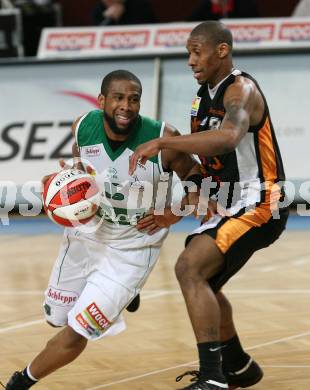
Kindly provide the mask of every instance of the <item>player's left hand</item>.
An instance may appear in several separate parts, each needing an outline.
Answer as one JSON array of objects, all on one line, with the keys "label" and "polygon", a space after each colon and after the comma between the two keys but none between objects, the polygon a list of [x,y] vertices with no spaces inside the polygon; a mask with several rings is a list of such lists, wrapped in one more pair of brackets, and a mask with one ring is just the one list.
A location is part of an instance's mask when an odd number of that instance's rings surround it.
[{"label": "player's left hand", "polygon": [[152,208],[147,215],[139,220],[136,227],[140,231],[142,231],[150,235],[152,235],[156,233],[163,228],[169,228],[173,224],[179,221],[182,217],[176,215],[172,212],[170,208],[165,208],[163,215],[155,215]]},{"label": "player's left hand", "polygon": [[187,197],[188,205],[193,206],[194,206],[194,210],[192,213],[196,219],[199,219],[200,217],[198,213],[199,203],[200,199],[200,195],[199,192],[189,192],[187,195]]},{"label": "player's left hand", "polygon": [[[73,169],[74,168],[85,171],[86,172],[89,174],[94,175],[95,171],[90,165],[84,165],[80,162],[76,163],[72,166],[66,163],[65,160],[61,159],[60,161],[59,159],[59,163],[61,170]],[[41,180],[42,184],[46,184],[44,183],[54,174],[47,174],[49,175],[45,175]]]},{"label": "player's left hand", "polygon": [[136,169],[137,164],[138,162],[143,165],[145,165],[146,161],[151,157],[156,156],[160,151],[159,140],[158,138],[147,142],[141,145],[139,145],[131,156],[129,160],[129,174],[132,175]]}]

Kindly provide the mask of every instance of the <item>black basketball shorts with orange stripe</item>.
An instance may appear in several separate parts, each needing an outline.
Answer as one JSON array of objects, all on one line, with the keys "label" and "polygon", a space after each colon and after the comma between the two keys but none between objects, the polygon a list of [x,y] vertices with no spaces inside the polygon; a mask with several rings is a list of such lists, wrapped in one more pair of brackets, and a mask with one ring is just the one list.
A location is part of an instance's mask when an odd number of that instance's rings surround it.
[{"label": "black basketball shorts with orange stripe", "polygon": [[278,218],[274,218],[270,211],[262,206],[258,206],[254,211],[244,212],[243,211],[231,217],[223,217],[215,227],[208,228],[206,223],[206,230],[189,235],[186,240],[185,245],[186,247],[195,235],[206,234],[213,238],[224,256],[224,266],[220,272],[215,275],[208,281],[210,286],[215,293],[219,291],[231,277],[239,271],[256,251],[267,247],[276,241],[285,229],[289,213],[288,209],[283,209],[278,212]]}]

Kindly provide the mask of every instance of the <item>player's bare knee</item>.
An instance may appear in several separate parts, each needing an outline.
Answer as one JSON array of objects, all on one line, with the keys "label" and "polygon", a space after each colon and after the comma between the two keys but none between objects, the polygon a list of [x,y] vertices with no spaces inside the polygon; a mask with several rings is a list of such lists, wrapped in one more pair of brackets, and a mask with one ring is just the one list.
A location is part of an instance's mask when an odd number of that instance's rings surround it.
[{"label": "player's bare knee", "polygon": [[180,281],[185,278],[186,275],[188,270],[188,263],[186,257],[181,254],[177,261],[175,265],[175,274],[178,280],[179,281]]},{"label": "player's bare knee", "polygon": [[185,284],[199,278],[199,273],[195,266],[193,264],[189,255],[185,252],[183,252],[179,257],[177,262],[175,266],[175,273],[177,278],[180,283],[181,284]]},{"label": "player's bare knee", "polygon": [[61,348],[59,347],[64,348],[68,350],[75,350],[82,351],[85,347],[87,343],[87,339],[78,333],[68,326],[67,326],[46,343],[46,348],[51,350]]},{"label": "player's bare knee", "polygon": [[83,345],[85,344],[86,345],[88,341],[85,337],[77,332],[72,328],[69,326],[67,326],[64,331],[65,331],[65,336],[67,343],[68,347],[74,346],[78,344]]}]

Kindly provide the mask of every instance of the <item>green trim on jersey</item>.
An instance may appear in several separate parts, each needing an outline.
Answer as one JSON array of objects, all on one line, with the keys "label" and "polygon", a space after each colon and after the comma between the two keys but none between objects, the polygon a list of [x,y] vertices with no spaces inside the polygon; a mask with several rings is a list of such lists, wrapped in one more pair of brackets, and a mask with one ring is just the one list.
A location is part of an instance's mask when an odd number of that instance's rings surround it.
[{"label": "green trim on jersey", "polygon": [[[123,152],[127,148],[133,151],[135,150],[137,146],[153,139],[160,137],[162,122],[153,120],[147,117],[139,115],[135,127],[127,140],[122,143],[119,148],[113,151],[111,148],[106,135],[103,124],[103,110],[93,110],[88,113],[79,125],[77,135],[77,143],[79,147],[88,146],[102,143],[108,155],[112,161],[116,160]],[[158,164],[158,156],[156,156],[148,159],[152,162]]]}]

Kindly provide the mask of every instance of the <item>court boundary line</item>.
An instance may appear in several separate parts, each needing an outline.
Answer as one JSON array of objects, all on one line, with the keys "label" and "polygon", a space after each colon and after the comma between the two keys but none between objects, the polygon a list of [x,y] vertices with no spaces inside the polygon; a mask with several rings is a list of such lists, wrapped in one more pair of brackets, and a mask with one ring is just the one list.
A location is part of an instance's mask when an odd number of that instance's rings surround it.
[{"label": "court boundary line", "polygon": [[310,365],[296,365],[292,364],[290,365],[260,365],[261,367],[266,368],[310,368]]},{"label": "court boundary line", "polygon": [[[85,389],[86,390],[94,390],[101,389],[118,384],[130,382],[134,380],[158,374],[164,372],[174,370],[174,369],[188,366],[199,363],[196,359],[195,361],[184,363],[174,366],[168,367],[161,369],[148,372],[138,375],[132,377],[128,377],[120,380],[108,383]],[[248,351],[288,341],[310,335],[310,331],[307,332],[299,333],[295,335],[288,336],[278,339],[272,340],[268,342],[262,343],[246,348],[244,348]],[[24,328],[43,323],[45,323],[45,319],[39,319],[41,320],[36,320],[25,323],[16,324],[5,328],[0,329],[0,334]],[[144,299],[146,300],[162,296],[165,290],[150,291],[150,296],[145,296]],[[293,368],[310,368],[310,366],[266,366],[264,367]],[[168,293],[173,293],[173,291],[167,290]],[[270,291],[268,290],[262,290],[265,291]],[[300,291],[305,291],[303,290],[297,290]]]},{"label": "court boundary line", "polygon": [[[162,369],[149,372],[139,375],[132,377],[125,378],[117,381],[84,389],[87,390],[96,390],[101,389],[118,384],[129,382],[138,379],[164,372],[172,370],[176,368],[192,365],[199,362],[196,360],[191,362],[190,362],[171,367],[169,367]],[[267,346],[272,345],[306,336],[310,336],[310,330],[309,332],[305,332],[290,336],[263,343],[258,344],[244,349],[248,351],[261,348]]]},{"label": "court boundary line", "polygon": [[29,326],[40,324],[45,322],[45,319],[39,319],[41,320],[36,320],[25,323],[25,322],[14,325],[4,328],[0,328],[0,334],[8,332],[14,330],[21,329],[27,327],[31,327]]},{"label": "court boundary line", "polygon": [[[233,289],[226,289],[225,292],[229,294],[270,294],[274,293],[279,294],[310,294],[310,289],[245,289],[237,289],[231,288]],[[142,296],[142,300],[152,299],[166,295],[181,294],[180,289],[152,289],[148,290],[143,290]],[[0,292],[0,296],[3,295],[44,295],[44,290],[4,290]]]},{"label": "court boundary line", "polygon": [[[263,290],[256,289],[252,290],[242,289],[234,289],[230,290],[225,291],[232,294],[268,294],[273,293],[282,294],[310,294],[310,289],[294,289],[290,290],[282,289],[274,289],[276,290],[268,289],[261,289]],[[170,290],[145,290],[146,295],[141,300],[147,300],[152,299],[159,298],[163,296],[176,294],[177,295],[181,294],[181,291],[177,289]],[[28,322],[24,322],[6,327],[4,328],[0,328],[0,334],[28,327],[42,323],[46,322],[44,318]],[[17,292],[17,296],[19,293],[24,294],[28,291],[28,295],[37,295],[39,290],[25,290],[22,292]],[[4,295],[9,295],[9,292],[12,296],[13,292],[7,291],[3,291]],[[42,297],[44,293],[42,290]],[[2,295],[0,291],[0,296]]]}]

